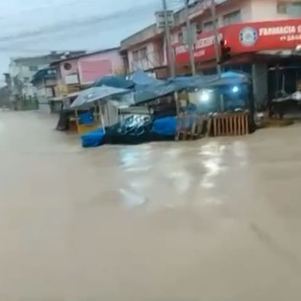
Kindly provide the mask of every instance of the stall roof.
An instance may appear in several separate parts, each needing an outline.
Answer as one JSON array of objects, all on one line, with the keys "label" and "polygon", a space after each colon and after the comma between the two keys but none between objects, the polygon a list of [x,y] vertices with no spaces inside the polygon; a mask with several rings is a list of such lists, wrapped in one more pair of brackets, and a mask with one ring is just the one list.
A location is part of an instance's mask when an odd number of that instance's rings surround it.
[{"label": "stall roof", "polygon": [[50,67],[48,67],[40,70],[35,73],[31,82],[34,85],[36,85],[46,79],[56,79],[57,73],[55,69]]},{"label": "stall roof", "polygon": [[220,78],[216,75],[209,75],[203,76],[195,75],[197,76],[178,77],[169,80],[170,83],[174,83],[178,89],[197,89],[214,87],[230,85],[236,85],[248,83],[251,81],[248,75],[244,73],[234,72],[224,72]]},{"label": "stall roof", "polygon": [[126,89],[124,89],[105,86],[100,86],[102,87],[93,87],[82,91],[71,105],[71,108],[77,108],[94,103],[100,100],[102,100],[111,96],[121,94],[127,93],[130,91]]},{"label": "stall roof", "polygon": [[154,100],[155,99],[166,96],[175,92],[186,89],[195,89],[214,88],[222,86],[231,86],[236,85],[245,84],[250,82],[249,77],[245,74],[233,72],[225,72],[220,79],[216,75],[202,76],[198,76],[178,77],[170,79],[166,82],[162,81],[157,81],[152,84],[136,89],[134,96],[135,104],[139,104]]},{"label": "stall roof", "polygon": [[98,79],[97,79],[93,85],[95,87],[106,86],[116,88],[126,89],[130,89],[134,87],[135,84],[132,81],[128,80],[121,76],[116,76],[112,75],[114,76],[105,76]]},{"label": "stall roof", "polygon": [[136,89],[140,87],[140,88],[151,85],[160,84],[164,82],[165,81],[159,80],[149,75],[145,72],[143,70],[139,70],[135,72],[134,72],[132,76],[131,77],[132,82],[136,85]]},{"label": "stall roof", "polygon": [[179,90],[179,88],[173,83],[163,83],[159,85],[157,84],[153,85],[149,85],[149,86],[139,90],[134,93],[134,96],[135,104],[139,104],[153,100],[162,97],[166,96]]}]

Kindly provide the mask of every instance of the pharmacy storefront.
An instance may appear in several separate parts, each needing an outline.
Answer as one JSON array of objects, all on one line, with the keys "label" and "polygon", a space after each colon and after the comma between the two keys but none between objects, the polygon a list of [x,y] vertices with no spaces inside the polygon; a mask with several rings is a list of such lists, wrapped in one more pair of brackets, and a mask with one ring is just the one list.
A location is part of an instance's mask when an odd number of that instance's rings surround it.
[{"label": "pharmacy storefront", "polygon": [[[257,102],[263,102],[272,97],[274,92],[281,89],[288,89],[288,94],[300,88],[301,84],[301,19],[287,20],[245,23],[230,25],[219,29],[219,39],[224,41],[225,45],[230,48],[231,59],[222,66],[226,69],[239,69],[242,65],[244,71],[247,70],[253,75],[254,91],[255,97]],[[214,67],[215,57],[215,48],[214,46],[215,38],[212,33],[202,33],[197,38],[194,48],[194,57],[199,70],[205,71]],[[186,46],[177,44],[175,47],[175,54],[177,66],[189,65],[189,54]]]}]

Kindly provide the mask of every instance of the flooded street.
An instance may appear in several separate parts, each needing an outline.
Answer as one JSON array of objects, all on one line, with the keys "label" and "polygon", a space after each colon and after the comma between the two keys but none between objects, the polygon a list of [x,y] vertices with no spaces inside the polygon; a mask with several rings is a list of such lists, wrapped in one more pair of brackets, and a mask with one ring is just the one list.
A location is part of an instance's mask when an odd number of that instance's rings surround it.
[{"label": "flooded street", "polygon": [[251,136],[239,138],[206,139],[187,143],[157,143],[134,146],[110,146],[89,150],[82,149],[76,137],[55,131],[56,118],[29,112],[0,112],[0,301],[94,301],[99,300],[134,301],[231,301],[235,300],[252,301],[256,300],[269,301],[300,300],[301,293],[301,125],[284,128],[262,130]]}]

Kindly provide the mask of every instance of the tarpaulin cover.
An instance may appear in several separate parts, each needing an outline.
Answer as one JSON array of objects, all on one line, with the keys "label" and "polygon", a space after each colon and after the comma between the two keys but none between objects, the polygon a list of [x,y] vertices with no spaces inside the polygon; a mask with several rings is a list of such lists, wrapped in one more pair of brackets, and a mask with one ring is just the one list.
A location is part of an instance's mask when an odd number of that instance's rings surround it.
[{"label": "tarpaulin cover", "polygon": [[153,85],[155,85],[163,83],[163,81],[159,80],[156,79],[150,76],[142,70],[137,70],[132,76],[132,80],[135,85],[136,90],[146,86]]},{"label": "tarpaulin cover", "polygon": [[105,139],[105,133],[103,129],[98,129],[91,132],[85,134],[81,136],[82,146],[85,148],[97,147],[103,144]]},{"label": "tarpaulin cover", "polygon": [[216,75],[198,76],[200,75],[193,76],[172,78],[167,81],[156,81],[151,84],[144,86],[136,86],[136,91],[134,97],[135,104],[140,104],[160,98],[181,90],[186,89],[201,89],[216,88],[226,86],[241,85],[249,82],[249,77],[245,74],[234,72],[225,72],[220,79]]},{"label": "tarpaulin cover", "polygon": [[248,75],[244,73],[236,72],[228,71],[230,72],[223,72],[220,79],[217,75],[207,75],[203,76],[199,75],[193,76],[185,76],[169,79],[169,82],[174,84],[178,89],[197,89],[212,88],[230,85],[236,85],[245,84],[250,82]]},{"label": "tarpaulin cover", "polygon": [[143,89],[139,90],[135,92],[134,97],[135,104],[139,104],[153,100],[158,98],[163,97],[172,93],[179,90],[179,89],[175,84],[171,83],[160,83],[162,84],[157,84],[148,86]]},{"label": "tarpaulin cover", "polygon": [[90,112],[84,112],[86,113],[81,113],[79,116],[79,124],[86,125],[88,125],[93,124],[94,120],[94,117],[92,113]]},{"label": "tarpaulin cover", "polygon": [[109,97],[115,95],[123,94],[128,92],[128,90],[120,88],[116,88],[107,86],[101,86],[99,87],[93,87],[82,91],[72,104],[70,108],[75,108],[84,106]]},{"label": "tarpaulin cover", "polygon": [[134,85],[133,81],[128,80],[121,76],[104,76],[104,77],[97,79],[93,85],[94,87],[107,86],[115,88],[129,89],[133,88],[135,84]]},{"label": "tarpaulin cover", "polygon": [[161,118],[154,121],[153,126],[151,132],[157,135],[171,137],[175,137],[177,129],[177,124],[176,117],[164,117],[166,118]]},{"label": "tarpaulin cover", "polygon": [[127,118],[121,122],[114,126],[107,129],[107,139],[106,139],[108,143],[117,144],[137,144],[151,141],[152,139],[151,135],[152,121],[149,117],[134,115]]}]

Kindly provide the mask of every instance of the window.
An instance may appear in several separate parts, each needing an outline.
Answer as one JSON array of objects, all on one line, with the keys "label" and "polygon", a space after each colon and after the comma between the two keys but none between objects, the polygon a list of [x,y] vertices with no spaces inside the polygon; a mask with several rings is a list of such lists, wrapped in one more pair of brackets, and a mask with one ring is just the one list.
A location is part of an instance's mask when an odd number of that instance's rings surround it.
[{"label": "window", "polygon": [[287,12],[287,4],[282,2],[278,2],[277,7],[277,12],[280,14],[286,14]]},{"label": "window", "polygon": [[133,59],[134,61],[138,61],[139,59],[139,52],[140,51],[137,50],[133,51]]},{"label": "window", "polygon": [[203,30],[203,27],[201,23],[196,23],[196,32],[197,34],[201,34]]},{"label": "window", "polygon": [[141,48],[137,50],[133,51],[133,60],[137,62],[141,60],[146,60],[148,56],[147,51],[147,47],[142,47],[144,48]]},{"label": "window", "polygon": [[278,1],[277,6],[277,12],[280,14],[286,14],[292,16],[301,16],[301,1],[296,1],[289,3],[282,1]]},{"label": "window", "polygon": [[230,13],[223,16],[223,23],[224,25],[228,25],[238,23],[242,22],[241,21],[241,11],[239,10],[237,11],[235,11]]},{"label": "window", "polygon": [[72,69],[72,65],[71,64],[67,62],[68,63],[64,63],[64,69],[68,71]]},{"label": "window", "polygon": [[140,49],[140,59],[143,60],[147,59],[147,47],[143,47],[145,48]]},{"label": "window", "polygon": [[180,31],[178,34],[178,42],[181,44],[185,43],[184,42],[183,31]]},{"label": "window", "polygon": [[288,15],[292,16],[299,17],[301,16],[301,1],[299,2],[294,2],[290,4],[288,4],[287,11]]},{"label": "window", "polygon": [[[206,21],[208,22],[204,22],[203,25],[203,31],[207,32],[212,31],[214,30],[214,26],[213,21]],[[218,20],[215,20],[216,25],[218,28]]]}]

